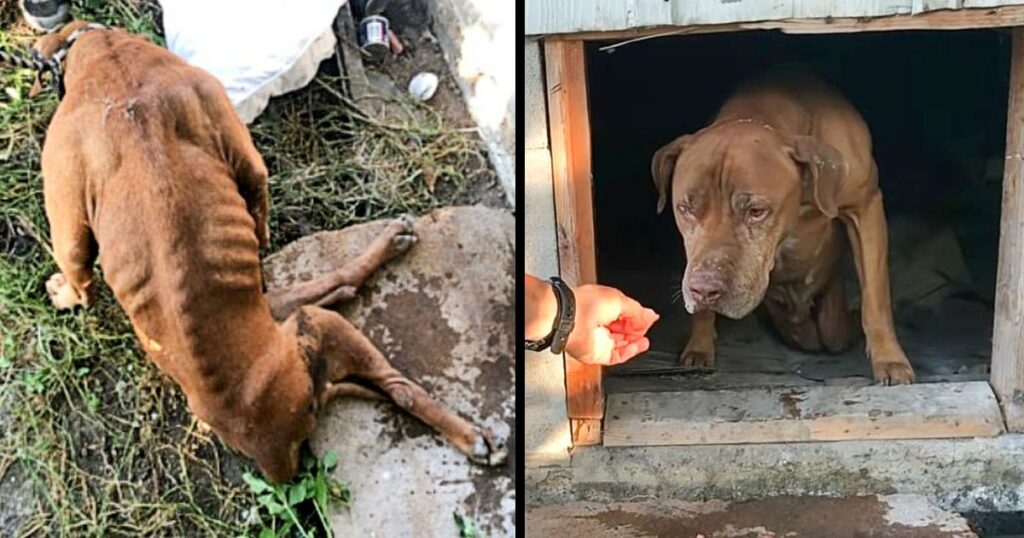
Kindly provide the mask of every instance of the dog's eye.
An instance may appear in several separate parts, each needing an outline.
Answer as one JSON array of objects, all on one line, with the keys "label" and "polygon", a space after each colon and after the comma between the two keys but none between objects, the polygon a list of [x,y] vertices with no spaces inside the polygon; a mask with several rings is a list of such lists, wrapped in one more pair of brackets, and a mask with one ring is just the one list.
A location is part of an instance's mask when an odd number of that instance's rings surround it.
[{"label": "dog's eye", "polygon": [[747,209],[747,217],[749,221],[755,222],[763,220],[769,214],[769,209],[765,207],[755,206]]},{"label": "dog's eye", "polygon": [[693,212],[692,207],[684,203],[681,203],[676,206],[679,213],[686,216],[692,216]]}]

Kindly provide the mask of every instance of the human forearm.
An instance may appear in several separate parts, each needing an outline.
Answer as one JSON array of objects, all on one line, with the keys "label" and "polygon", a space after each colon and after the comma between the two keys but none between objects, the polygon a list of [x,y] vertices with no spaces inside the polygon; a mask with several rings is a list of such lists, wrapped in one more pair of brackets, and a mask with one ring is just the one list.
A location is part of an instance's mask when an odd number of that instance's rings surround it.
[{"label": "human forearm", "polygon": [[525,302],[524,306],[525,316],[525,339],[530,340],[541,340],[551,332],[558,311],[557,299],[551,285],[547,282],[527,274],[525,274]]}]

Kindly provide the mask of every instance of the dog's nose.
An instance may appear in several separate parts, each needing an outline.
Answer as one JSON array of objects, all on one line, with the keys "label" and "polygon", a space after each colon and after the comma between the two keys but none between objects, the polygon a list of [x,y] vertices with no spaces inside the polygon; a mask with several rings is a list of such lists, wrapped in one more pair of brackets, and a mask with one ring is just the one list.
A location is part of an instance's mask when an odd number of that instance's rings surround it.
[{"label": "dog's nose", "polygon": [[703,306],[712,306],[720,299],[724,291],[724,286],[719,280],[708,278],[706,279],[695,279],[690,283],[689,290],[690,294],[694,301]]}]

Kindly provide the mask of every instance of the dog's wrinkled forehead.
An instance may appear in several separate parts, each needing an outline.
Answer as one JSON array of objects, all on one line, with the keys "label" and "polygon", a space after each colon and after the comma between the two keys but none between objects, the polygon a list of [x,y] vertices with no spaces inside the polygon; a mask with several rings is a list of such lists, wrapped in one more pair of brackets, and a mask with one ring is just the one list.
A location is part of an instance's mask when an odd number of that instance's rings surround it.
[{"label": "dog's wrinkled forehead", "polygon": [[710,129],[697,134],[688,151],[681,155],[676,165],[676,185],[683,194],[692,189],[720,188],[745,192],[779,193],[779,184],[789,184],[795,188],[799,180],[799,172],[791,157],[785,141],[773,130],[759,124],[747,123],[735,123],[716,129]]}]

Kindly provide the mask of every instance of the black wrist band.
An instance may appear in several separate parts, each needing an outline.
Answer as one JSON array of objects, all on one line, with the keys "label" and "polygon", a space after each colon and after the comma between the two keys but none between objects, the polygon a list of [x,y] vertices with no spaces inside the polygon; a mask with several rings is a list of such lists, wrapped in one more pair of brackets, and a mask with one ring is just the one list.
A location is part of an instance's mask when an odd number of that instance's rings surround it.
[{"label": "black wrist band", "polygon": [[550,333],[544,338],[540,340],[526,340],[525,348],[532,351],[539,351],[550,347],[552,353],[559,354],[563,351],[569,335],[574,327],[575,317],[575,300],[574,295],[570,287],[558,277],[551,277],[550,283],[556,296],[557,306],[557,314]]}]

